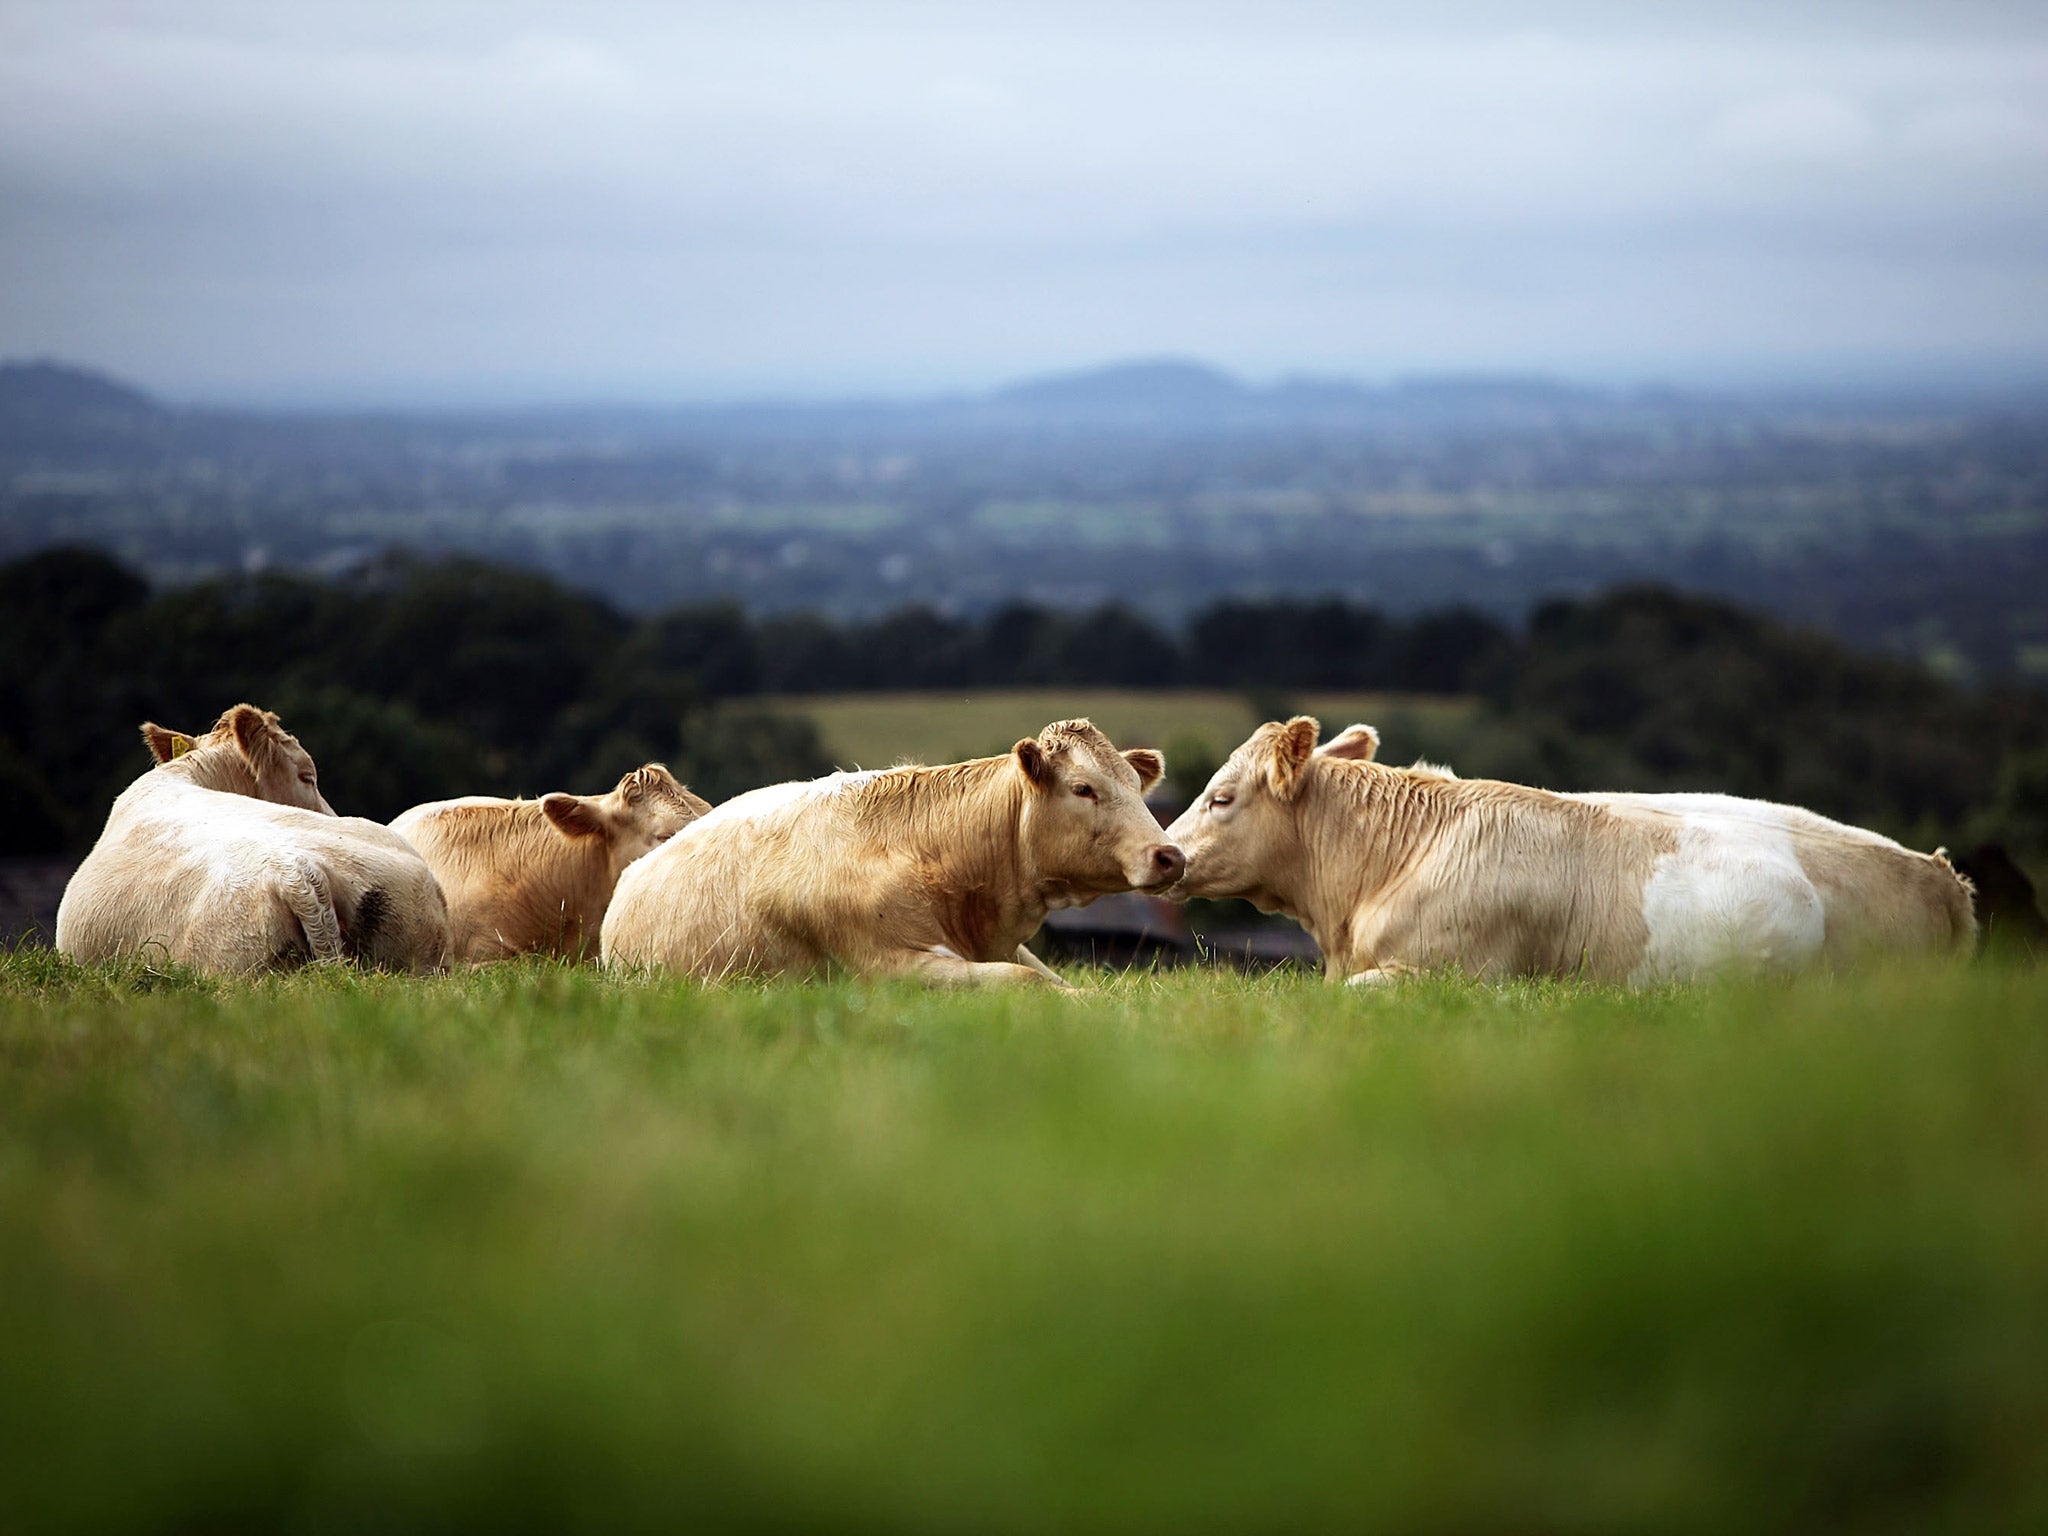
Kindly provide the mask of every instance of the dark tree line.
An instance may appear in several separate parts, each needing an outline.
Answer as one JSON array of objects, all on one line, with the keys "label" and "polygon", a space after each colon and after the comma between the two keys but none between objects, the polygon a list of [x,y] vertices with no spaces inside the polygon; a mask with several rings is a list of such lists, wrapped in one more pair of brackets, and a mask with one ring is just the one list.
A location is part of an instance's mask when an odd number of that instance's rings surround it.
[{"label": "dark tree line", "polygon": [[134,730],[144,717],[191,731],[242,697],[278,710],[315,751],[334,799],[347,811],[385,819],[414,802],[455,794],[599,788],[641,760],[663,758],[710,798],[829,767],[809,723],[751,703],[757,696],[890,689],[1098,686],[1227,688],[1281,703],[1290,692],[1348,690],[1480,696],[1485,708],[1461,737],[1430,745],[1470,773],[1491,773],[1559,787],[1709,788],[1786,800],[1927,841],[1996,832],[2030,850],[2048,848],[2048,702],[2032,692],[1968,692],[1898,660],[1866,656],[1718,602],[1642,588],[1540,607],[1519,634],[1469,610],[1398,619],[1336,599],[1219,602],[1175,635],[1120,606],[1071,613],[1015,604],[975,619],[910,607],[871,621],[748,615],[733,605],[692,606],[640,621],[538,575],[472,562],[389,557],[333,582],[276,574],[227,578],[160,592],[99,552],[59,548],[0,567],[0,852],[46,852],[89,846],[113,797],[147,765]]},{"label": "dark tree line", "polygon": [[1204,610],[1179,637],[1119,605],[1072,613],[1013,603],[981,618],[960,618],[912,605],[870,621],[842,621],[805,614],[752,618],[734,604],[683,608],[651,620],[646,639],[658,664],[714,696],[1084,685],[1143,688],[1348,689],[1459,694],[1480,687],[1499,670],[1515,644],[1512,632],[1482,615],[1458,610],[1403,622],[1334,599],[1315,601],[1227,601]]}]

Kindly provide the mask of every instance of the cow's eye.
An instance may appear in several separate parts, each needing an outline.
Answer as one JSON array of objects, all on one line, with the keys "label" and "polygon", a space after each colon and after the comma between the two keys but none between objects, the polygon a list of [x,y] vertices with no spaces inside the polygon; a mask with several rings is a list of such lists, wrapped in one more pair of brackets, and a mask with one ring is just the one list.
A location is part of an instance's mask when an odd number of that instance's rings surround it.
[{"label": "cow's eye", "polygon": [[1092,800],[1097,798],[1097,794],[1093,786],[1083,783],[1078,783],[1073,786],[1073,793],[1079,797]]},{"label": "cow's eye", "polygon": [[1209,801],[1209,807],[1219,809],[1229,806],[1233,801],[1233,796],[1227,792],[1218,792],[1211,795]]}]

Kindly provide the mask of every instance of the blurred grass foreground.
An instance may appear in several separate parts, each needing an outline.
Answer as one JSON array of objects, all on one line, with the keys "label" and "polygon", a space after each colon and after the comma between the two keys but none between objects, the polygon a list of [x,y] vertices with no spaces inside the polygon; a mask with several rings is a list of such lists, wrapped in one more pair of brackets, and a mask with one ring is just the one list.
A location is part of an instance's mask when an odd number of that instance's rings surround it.
[{"label": "blurred grass foreground", "polygon": [[2048,1529],[2048,981],[1997,967],[1623,995],[1568,985],[1487,987],[1441,981],[1366,995],[1291,975],[1100,978],[1085,996],[953,996],[858,983],[716,990],[529,964],[425,982],[338,973],[219,985],[140,967],[87,971],[26,947],[0,962],[0,1529],[781,1528],[1490,1531]]}]

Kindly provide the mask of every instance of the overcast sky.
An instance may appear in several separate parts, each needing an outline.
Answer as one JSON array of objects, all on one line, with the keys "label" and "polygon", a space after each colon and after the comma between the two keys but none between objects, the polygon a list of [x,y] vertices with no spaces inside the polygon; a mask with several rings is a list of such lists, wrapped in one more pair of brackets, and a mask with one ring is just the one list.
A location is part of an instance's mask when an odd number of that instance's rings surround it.
[{"label": "overcast sky", "polygon": [[1854,3],[1297,5],[710,3],[578,5],[0,0],[0,357],[51,355],[117,371],[175,398],[291,403],[713,398],[977,388],[1022,374],[1135,355],[1196,355],[1250,375],[1537,369],[1602,379],[1758,380],[2042,369],[2048,361],[2048,5]]}]

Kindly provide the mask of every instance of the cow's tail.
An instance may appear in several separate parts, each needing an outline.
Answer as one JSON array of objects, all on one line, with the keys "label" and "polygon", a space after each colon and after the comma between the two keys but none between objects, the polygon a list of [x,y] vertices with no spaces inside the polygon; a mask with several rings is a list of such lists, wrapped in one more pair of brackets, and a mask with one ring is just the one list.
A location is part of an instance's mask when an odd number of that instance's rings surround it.
[{"label": "cow's tail", "polygon": [[316,962],[340,961],[345,957],[340,923],[326,872],[315,859],[300,857],[287,860],[280,872],[280,894],[304,932],[312,959]]},{"label": "cow's tail", "polygon": [[359,958],[374,958],[393,912],[391,897],[382,887],[371,887],[363,891],[357,902],[345,936],[346,948]]},{"label": "cow's tail", "polygon": [[1946,878],[1941,883],[1943,909],[1948,925],[1948,947],[1958,953],[1969,954],[1975,951],[1980,933],[1976,909],[1976,890],[1973,882],[1950,862],[1946,848],[1938,848],[1929,857]]}]

